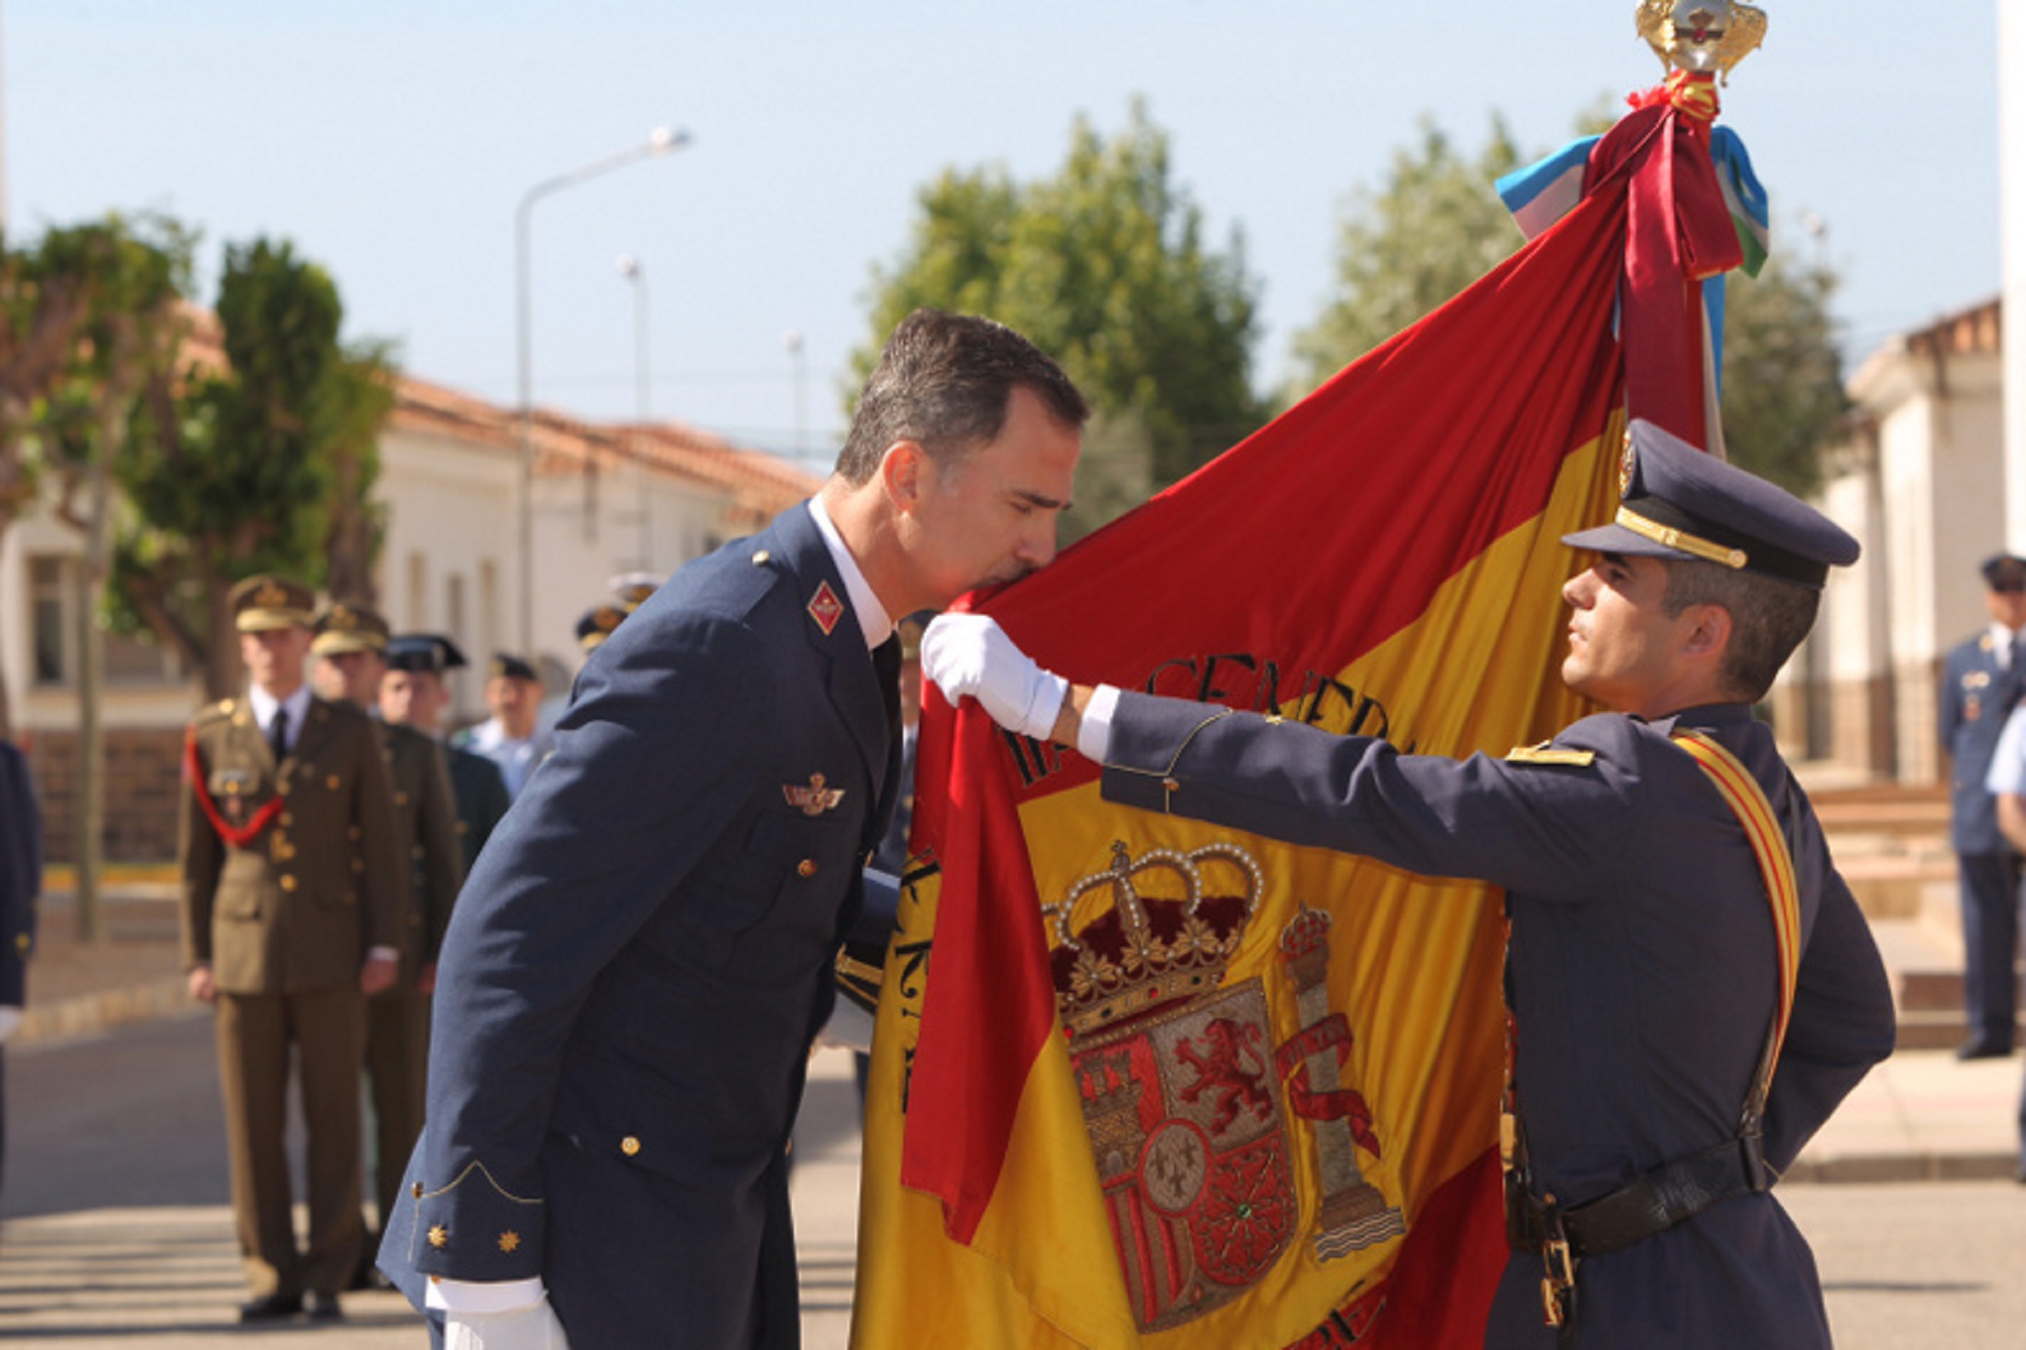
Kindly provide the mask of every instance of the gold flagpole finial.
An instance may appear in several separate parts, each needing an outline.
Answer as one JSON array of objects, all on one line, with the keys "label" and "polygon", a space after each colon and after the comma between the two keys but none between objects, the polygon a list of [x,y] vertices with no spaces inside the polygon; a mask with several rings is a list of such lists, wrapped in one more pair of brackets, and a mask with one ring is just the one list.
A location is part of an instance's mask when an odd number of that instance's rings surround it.
[{"label": "gold flagpole finial", "polygon": [[1679,70],[1705,74],[1715,73],[1726,83],[1731,69],[1763,43],[1768,23],[1765,12],[1751,5],[1727,0],[1639,0],[1636,11],[1636,29],[1669,71]]}]

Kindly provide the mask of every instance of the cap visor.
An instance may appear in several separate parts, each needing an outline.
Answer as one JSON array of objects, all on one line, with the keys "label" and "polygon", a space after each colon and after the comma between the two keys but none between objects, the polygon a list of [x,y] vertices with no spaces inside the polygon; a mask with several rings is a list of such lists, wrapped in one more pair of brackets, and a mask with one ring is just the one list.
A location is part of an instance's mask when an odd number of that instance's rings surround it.
[{"label": "cap visor", "polygon": [[1563,536],[1560,542],[1571,548],[1630,555],[1670,558],[1688,558],[1694,556],[1655,541],[1618,524],[1608,524]]}]

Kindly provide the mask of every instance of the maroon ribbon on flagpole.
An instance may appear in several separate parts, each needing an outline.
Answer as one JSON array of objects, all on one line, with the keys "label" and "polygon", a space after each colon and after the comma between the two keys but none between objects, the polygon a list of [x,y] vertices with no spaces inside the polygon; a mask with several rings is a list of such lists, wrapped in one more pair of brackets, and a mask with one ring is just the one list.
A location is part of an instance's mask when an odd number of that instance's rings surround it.
[{"label": "maroon ribbon on flagpole", "polygon": [[1627,227],[1620,318],[1629,416],[1646,419],[1701,447],[1711,444],[1705,420],[1707,379],[1700,281],[1741,265],[1744,256],[1711,159],[1708,130],[1720,108],[1712,75],[1676,70],[1663,85],[1631,97],[1634,109],[1593,147],[1586,180],[1597,184],[1621,171],[1628,172]]}]

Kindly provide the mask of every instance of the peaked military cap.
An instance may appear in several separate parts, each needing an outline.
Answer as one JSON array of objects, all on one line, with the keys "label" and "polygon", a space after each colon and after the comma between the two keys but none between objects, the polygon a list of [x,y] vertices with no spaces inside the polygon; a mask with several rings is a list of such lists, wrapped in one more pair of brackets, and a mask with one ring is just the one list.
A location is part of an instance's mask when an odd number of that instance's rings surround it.
[{"label": "peaked military cap", "polygon": [[242,633],[311,626],[314,617],[315,601],[311,591],[299,583],[270,574],[259,574],[243,579],[228,592],[228,602],[234,614],[236,630]]},{"label": "peaked military cap", "polygon": [[1999,553],[1987,559],[1979,566],[1988,587],[1992,589],[2019,589],[2026,586],[2026,560],[2009,553]]},{"label": "peaked military cap", "polygon": [[440,674],[469,665],[464,655],[451,639],[444,635],[412,633],[395,636],[388,643],[386,657],[389,669]]},{"label": "peaked military cap", "polygon": [[659,588],[663,579],[649,572],[629,572],[611,578],[608,584],[626,612],[630,612],[641,604]]},{"label": "peaked military cap", "polygon": [[506,653],[495,653],[488,667],[488,678],[505,678],[539,682],[540,677],[532,664],[522,657]]},{"label": "peaked military cap", "polygon": [[1622,502],[1613,523],[1563,537],[1568,546],[1638,556],[1700,559],[1820,589],[1830,567],[1855,563],[1861,550],[1858,541],[1815,509],[1776,486],[1703,451],[1644,419],[1631,423],[1621,481]]},{"label": "peaked military cap", "polygon": [[605,641],[626,617],[628,610],[612,604],[602,604],[588,611],[581,617],[576,626],[576,634],[580,647],[587,652],[595,649]]},{"label": "peaked military cap", "polygon": [[328,656],[361,652],[383,652],[388,644],[390,628],[383,617],[371,609],[342,602],[335,602],[317,620],[311,650],[315,655]]}]

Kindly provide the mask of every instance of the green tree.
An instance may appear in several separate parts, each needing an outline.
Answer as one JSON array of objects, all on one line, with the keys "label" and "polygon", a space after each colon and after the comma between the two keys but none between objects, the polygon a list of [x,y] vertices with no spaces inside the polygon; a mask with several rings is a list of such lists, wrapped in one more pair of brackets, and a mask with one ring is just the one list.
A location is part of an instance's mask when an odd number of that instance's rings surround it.
[{"label": "green tree", "polygon": [[1833,440],[1835,427],[1850,405],[1844,391],[1837,326],[1829,308],[1840,279],[1824,262],[1791,260],[1776,248],[1756,279],[1734,271],[1727,281],[1722,370],[1722,414],[1729,458],[1800,495],[1808,495],[1822,484],[1824,451]]},{"label": "green tree", "polygon": [[1061,362],[1090,398],[1095,411],[1079,486],[1078,527],[1088,529],[1180,478],[1258,427],[1267,411],[1249,383],[1256,330],[1256,285],[1246,276],[1242,240],[1235,231],[1222,252],[1206,245],[1202,210],[1173,178],[1169,141],[1136,100],[1127,130],[1107,140],[1080,116],[1073,127],[1067,160],[1054,176],[1017,184],[1000,168],[946,171],[919,193],[920,212],[908,244],[892,267],[874,267],[869,339],[852,357],[859,384],[872,367],[885,336],[905,315],[921,305],[987,315],[1020,330]]},{"label": "green tree", "polygon": [[[339,340],[342,307],[336,285],[322,267],[297,258],[289,244],[263,240],[228,248],[216,308],[220,361],[194,360],[178,379],[156,381],[119,481],[136,514],[118,540],[115,576],[126,622],[153,630],[201,674],[208,697],[222,697],[236,690],[242,674],[226,594],[234,581],[260,571],[279,571],[320,586],[330,577],[333,539],[355,548],[363,530],[366,563],[378,526],[367,505],[378,465],[370,450],[392,401],[390,357],[381,345],[345,347]],[[362,563],[345,580],[349,598],[369,600],[370,573]]]},{"label": "green tree", "polygon": [[[1306,383],[1289,394],[1298,396],[1461,291],[1520,246],[1521,237],[1492,188],[1495,179],[1524,161],[1501,121],[1495,118],[1485,149],[1473,159],[1461,155],[1432,123],[1423,121],[1419,145],[1395,154],[1388,179],[1376,190],[1359,188],[1339,229],[1336,291],[1313,325],[1294,340]],[[1845,407],[1835,322],[1828,308],[1839,279],[1825,263],[1783,261],[1778,249],[1756,280],[1736,271],[1728,276],[1723,368],[1723,416],[1728,454],[1734,461],[1801,494],[1820,483],[1820,458]],[[1599,104],[1579,119],[1586,134],[1609,129],[1609,104]]]},{"label": "green tree", "polygon": [[1394,152],[1387,180],[1377,189],[1358,186],[1338,227],[1335,291],[1312,326],[1295,336],[1294,348],[1304,382],[1289,394],[1299,397],[1366,352],[1428,314],[1508,257],[1524,240],[1491,185],[1523,161],[1502,120],[1494,117],[1485,150],[1467,159],[1429,118],[1421,120],[1419,144]]},{"label": "green tree", "polygon": [[67,316],[52,335],[32,392],[12,403],[8,420],[9,457],[18,469],[32,465],[34,477],[54,481],[57,515],[85,537],[80,564],[72,573],[78,717],[75,852],[79,936],[88,943],[102,940],[98,890],[104,819],[104,731],[100,718],[105,636],[101,613],[112,513],[111,476],[126,444],[134,408],[144,386],[167,373],[183,328],[181,304],[189,273],[190,240],[174,223],[154,218],[131,222],[112,215],[102,222],[48,230],[33,247],[7,259],[8,306],[30,332],[57,311]]}]

